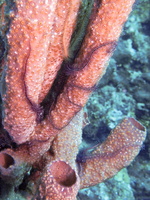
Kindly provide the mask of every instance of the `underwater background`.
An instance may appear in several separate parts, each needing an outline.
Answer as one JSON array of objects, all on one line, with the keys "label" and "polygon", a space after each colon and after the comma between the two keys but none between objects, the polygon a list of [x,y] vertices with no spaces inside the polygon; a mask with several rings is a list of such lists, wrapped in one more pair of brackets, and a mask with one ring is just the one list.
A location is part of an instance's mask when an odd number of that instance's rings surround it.
[{"label": "underwater background", "polygon": [[110,61],[105,75],[104,75],[95,91],[90,98],[85,109],[88,114],[90,124],[85,127],[83,133],[83,146],[91,146],[103,141],[108,135],[111,129],[115,127],[123,117],[127,116],[134,117],[142,123],[147,129],[147,137],[145,142],[141,151],[129,167],[122,169],[117,175],[103,183],[97,185],[86,189],[80,190],[78,197],[79,200],[150,200],[150,4],[149,0],[137,0],[133,8],[133,10],[124,27],[124,30],[120,38],[116,49]]},{"label": "underwater background", "polygon": [[[150,5],[149,0],[136,0],[133,10],[129,18],[124,27],[124,30],[120,38],[116,49],[113,56],[110,60],[106,73],[101,80],[94,92],[91,96],[84,110],[88,113],[90,124],[85,127],[83,131],[83,146],[86,147],[95,145],[104,141],[110,132],[120,121],[120,120],[126,116],[134,117],[142,123],[147,129],[147,137],[140,153],[139,154],[129,167],[122,169],[117,175],[101,184],[85,189],[79,191],[78,200],[150,200]],[[4,50],[0,48],[0,57]],[[3,0],[0,0],[0,5],[2,4]]]}]

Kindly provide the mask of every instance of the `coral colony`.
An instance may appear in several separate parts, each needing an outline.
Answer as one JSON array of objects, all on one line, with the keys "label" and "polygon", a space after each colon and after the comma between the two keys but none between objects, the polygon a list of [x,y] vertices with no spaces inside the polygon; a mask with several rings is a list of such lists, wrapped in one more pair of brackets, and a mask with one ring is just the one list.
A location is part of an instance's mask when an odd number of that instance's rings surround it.
[{"label": "coral colony", "polygon": [[[8,54],[5,62],[6,68],[3,72],[2,98],[3,100],[3,129],[1,139],[0,165],[1,191],[7,190],[13,196],[22,195],[22,199],[45,200],[75,200],[79,189],[91,186],[100,183],[113,176],[122,168],[128,166],[139,152],[146,135],[146,130],[139,122],[132,118],[126,118],[113,130],[104,143],[96,146],[90,154],[84,154],[80,155],[79,149],[82,139],[82,132],[84,117],[82,110],[95,86],[105,72],[108,61],[113,52],[120,34],[123,25],[132,9],[134,0],[97,0],[93,1],[67,0],[60,1],[56,0],[16,0],[13,6],[13,10],[11,14],[11,22],[9,31],[7,35],[8,45]],[[8,138],[11,140],[10,144],[6,143]],[[9,186],[9,190],[5,189]]]}]

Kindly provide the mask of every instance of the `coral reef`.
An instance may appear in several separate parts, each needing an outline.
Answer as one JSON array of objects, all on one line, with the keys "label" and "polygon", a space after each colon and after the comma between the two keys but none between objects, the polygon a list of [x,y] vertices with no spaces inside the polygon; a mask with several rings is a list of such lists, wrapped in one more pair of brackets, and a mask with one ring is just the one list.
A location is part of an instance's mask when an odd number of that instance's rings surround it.
[{"label": "coral reef", "polygon": [[[113,176],[122,168],[128,166],[140,150],[146,135],[145,127],[133,118],[126,118],[117,125],[104,143],[99,144],[92,148],[92,152],[89,153],[89,149],[78,150],[82,140],[82,129],[85,124],[84,120],[85,114],[82,109],[98,81],[102,76],[106,69],[107,63],[114,50],[123,25],[126,20],[134,2],[122,0],[118,1],[107,0],[103,1],[92,1],[92,3],[76,1],[63,1],[59,3],[57,0],[53,1],[29,1],[21,0],[11,4],[15,7],[11,15],[11,22],[9,31],[7,38],[9,47],[8,52],[7,59],[2,59],[2,63],[8,67],[3,69],[1,91],[3,103],[3,107],[1,131],[0,174],[1,187],[1,199],[11,196],[15,198],[35,199],[69,199],[75,200],[79,189],[91,186],[103,181]],[[1,28],[5,23],[5,7],[8,3],[4,1],[1,7]],[[81,21],[76,21],[78,12],[81,17]],[[76,27],[80,27],[80,24],[83,29],[78,31]],[[4,32],[2,28],[1,35],[3,36]],[[86,6],[88,11],[83,10]],[[86,14],[82,17],[82,12]],[[8,193],[3,192],[5,189]]]}]

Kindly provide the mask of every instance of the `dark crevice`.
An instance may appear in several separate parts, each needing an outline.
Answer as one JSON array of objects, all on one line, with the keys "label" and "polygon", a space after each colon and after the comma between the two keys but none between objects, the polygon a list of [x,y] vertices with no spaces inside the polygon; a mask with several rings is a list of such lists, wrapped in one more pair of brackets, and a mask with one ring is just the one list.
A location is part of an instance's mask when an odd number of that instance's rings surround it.
[{"label": "dark crevice", "polygon": [[[66,84],[69,77],[69,76],[66,72],[66,70],[70,64],[70,63],[67,62],[69,61],[64,61],[62,64],[61,68],[60,68],[50,90],[42,102],[41,101],[40,108],[41,106],[44,110],[43,116],[43,120],[48,114],[50,111],[50,110],[54,109],[55,106],[59,95],[61,94],[64,89],[65,84]],[[71,70],[71,67],[70,68]]]},{"label": "dark crevice", "polygon": [[0,73],[3,67],[1,67],[1,65],[6,53],[6,43],[3,37],[0,35]]},{"label": "dark crevice", "polygon": [[150,20],[148,20],[142,23],[140,24],[142,24],[142,28],[141,28],[143,33],[148,36],[150,36]]},{"label": "dark crevice", "polygon": [[[85,38],[87,30],[87,28],[89,24],[91,16],[93,15],[94,7],[94,0],[88,1],[90,0],[83,0],[80,7],[77,19],[77,23],[74,31],[72,35],[70,44],[69,53],[69,58],[67,59],[75,59],[78,55]],[[92,12],[92,15],[91,14]]]},{"label": "dark crevice", "polygon": [[0,151],[1,151],[8,148],[13,148],[13,149],[17,148],[18,145],[16,144],[10,136],[8,132],[2,127],[0,130]]}]

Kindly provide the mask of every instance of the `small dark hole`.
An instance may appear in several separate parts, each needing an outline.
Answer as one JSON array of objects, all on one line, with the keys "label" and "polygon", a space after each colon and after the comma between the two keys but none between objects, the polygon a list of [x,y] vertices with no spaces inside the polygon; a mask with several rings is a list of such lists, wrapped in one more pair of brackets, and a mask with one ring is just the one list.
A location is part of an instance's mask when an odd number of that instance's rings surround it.
[{"label": "small dark hole", "polygon": [[14,163],[15,163],[13,158],[8,154],[4,153],[1,153],[0,156],[0,166],[7,169],[8,168],[12,165],[14,165]]},{"label": "small dark hole", "polygon": [[68,187],[70,187],[75,184],[77,179],[76,176],[75,172],[71,167],[71,166],[66,163],[62,161],[58,161],[54,163],[53,164],[51,167],[51,172],[57,183],[59,183],[61,185]]}]

